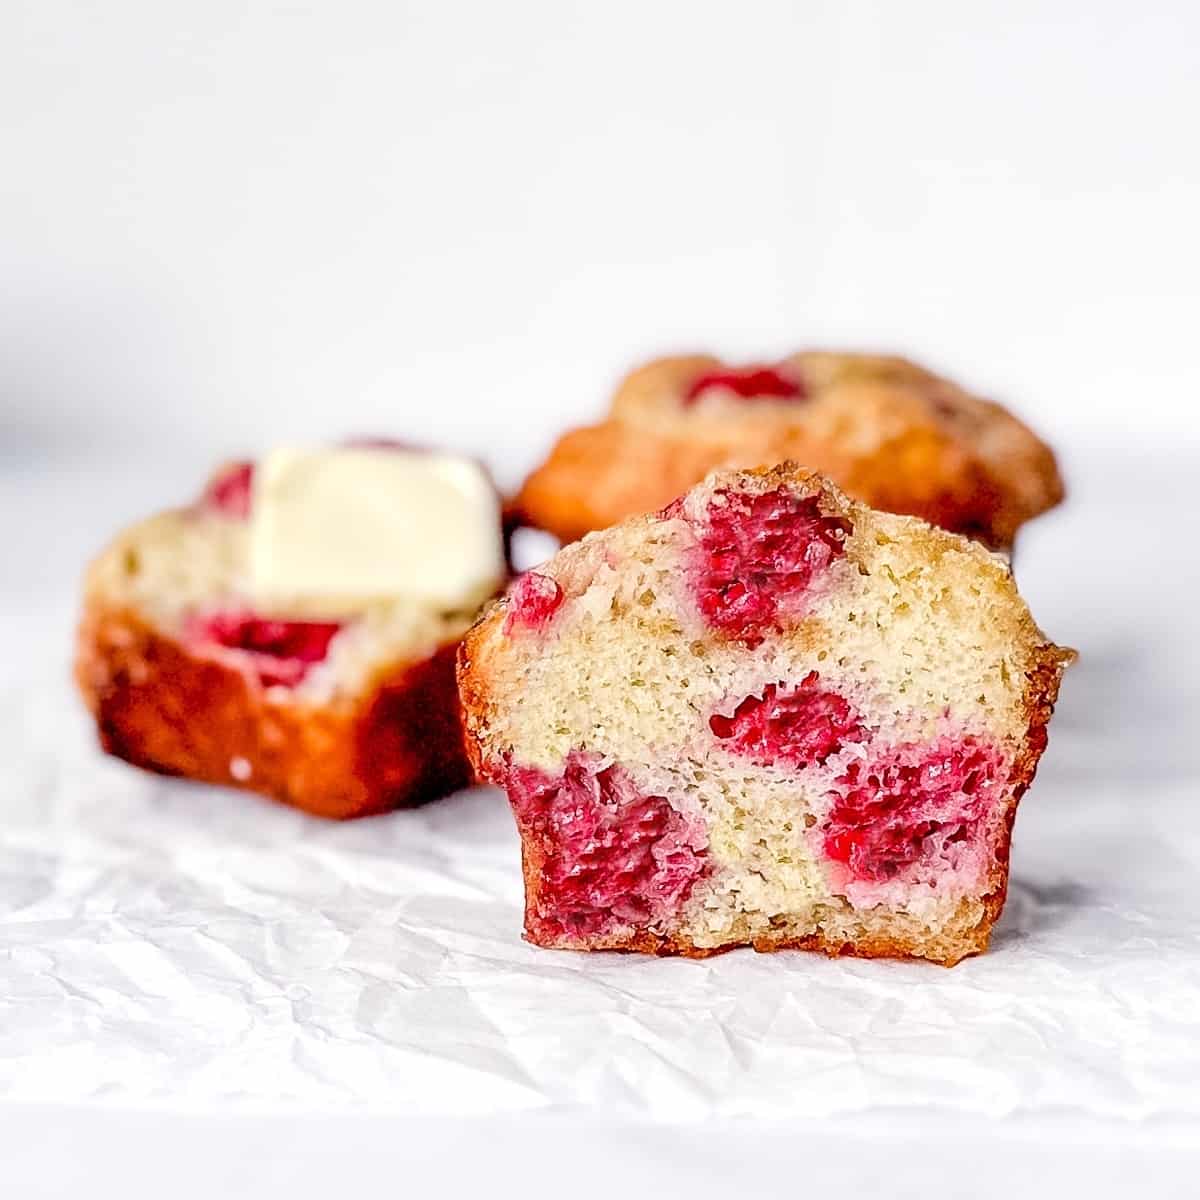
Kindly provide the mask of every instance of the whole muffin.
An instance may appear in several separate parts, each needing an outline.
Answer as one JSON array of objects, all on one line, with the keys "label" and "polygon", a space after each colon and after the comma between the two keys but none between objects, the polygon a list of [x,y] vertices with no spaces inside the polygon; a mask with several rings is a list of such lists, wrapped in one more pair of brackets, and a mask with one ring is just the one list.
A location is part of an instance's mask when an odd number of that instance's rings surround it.
[{"label": "whole muffin", "polygon": [[1052,450],[1001,405],[975,397],[951,382],[901,358],[842,353],[802,352],[770,365],[732,366],[711,356],[665,357],[632,372],[619,387],[605,421],[566,433],[526,481],[513,505],[517,519],[550,531],[565,542],[633,515],[658,510],[718,467],[751,467],[791,460],[823,473],[851,496],[884,511],[916,516],[999,549],[1010,549],[1020,525],[1061,501],[1063,488]]}]

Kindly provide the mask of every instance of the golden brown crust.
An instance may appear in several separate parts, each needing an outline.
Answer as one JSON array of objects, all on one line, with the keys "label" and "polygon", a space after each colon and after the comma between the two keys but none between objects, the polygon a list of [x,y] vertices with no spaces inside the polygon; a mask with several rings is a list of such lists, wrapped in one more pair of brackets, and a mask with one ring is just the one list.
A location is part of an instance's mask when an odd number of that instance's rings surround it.
[{"label": "golden brown crust", "polygon": [[979,925],[982,940],[979,950],[985,949],[993,926],[1001,914],[1007,895],[1012,832],[1020,800],[1033,782],[1042,755],[1048,743],[1048,723],[1053,713],[1064,671],[1078,655],[1072,650],[1042,641],[1036,648],[1033,662],[1027,673],[1023,707],[1027,726],[1021,749],[1012,769],[1013,792],[1008,807],[1003,816],[1003,831],[998,843],[992,877],[993,889],[983,899],[984,913]]},{"label": "golden brown crust", "polygon": [[[549,949],[603,950],[649,954],[661,957],[708,958],[747,946],[760,953],[769,953],[781,950],[816,951],[831,957],[918,959],[949,967],[986,950],[994,918],[985,918],[974,924],[963,923],[953,936],[944,936],[932,941],[880,935],[861,936],[852,941],[844,937],[829,937],[822,931],[797,937],[784,933],[755,937],[747,942],[732,942],[713,947],[701,947],[681,935],[661,936],[642,929],[631,934],[595,938],[577,945],[539,941],[526,926],[525,940]],[[974,913],[976,907],[964,902],[961,912]]]},{"label": "golden brown crust", "polygon": [[390,665],[360,696],[319,706],[289,698],[279,703],[232,666],[196,655],[128,607],[116,607],[93,595],[87,597],[79,630],[75,675],[82,696],[95,717],[104,751],[157,772],[256,791],[319,816],[345,819],[413,805],[470,783],[454,679],[455,641],[422,661]]},{"label": "golden brown crust", "polygon": [[1010,546],[1020,525],[1062,500],[1062,484],[1052,452],[1028,428],[1000,406],[977,398],[903,359],[861,355],[805,353],[787,360],[813,382],[809,400],[796,404],[717,403],[704,410],[685,408],[680,397],[690,381],[725,364],[707,355],[661,359],[631,373],[616,394],[609,417],[601,423],[567,432],[524,484],[512,507],[523,519],[569,541],[633,515],[661,509],[716,467],[752,467],[791,459],[824,473],[852,496],[882,510],[916,516],[998,547]]}]

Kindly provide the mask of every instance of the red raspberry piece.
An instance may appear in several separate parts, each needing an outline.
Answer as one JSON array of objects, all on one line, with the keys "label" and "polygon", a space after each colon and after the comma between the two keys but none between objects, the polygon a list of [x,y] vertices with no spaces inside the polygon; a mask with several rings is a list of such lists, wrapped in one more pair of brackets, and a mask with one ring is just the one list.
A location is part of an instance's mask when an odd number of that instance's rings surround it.
[{"label": "red raspberry piece", "polygon": [[536,907],[527,912],[528,932],[548,938],[596,936],[621,925],[642,925],[667,918],[679,910],[705,867],[706,838],[701,827],[675,810],[664,797],[642,795],[623,768],[615,764],[601,769],[594,756],[572,751],[558,777],[533,768],[509,767],[503,780],[522,832],[527,860],[535,864],[539,878]]},{"label": "red raspberry piece", "polygon": [[836,782],[832,808],[823,831],[824,851],[831,859],[846,865],[853,879],[883,882],[959,843],[976,841],[985,818],[989,815],[1007,779],[1002,757],[996,748],[970,736],[958,742],[947,739],[936,745],[902,745],[872,763],[854,762]]},{"label": "red raspberry piece", "polygon": [[784,375],[779,368],[763,366],[749,366],[740,368],[725,368],[706,373],[693,381],[684,394],[683,401],[685,405],[694,404],[702,394],[710,390],[721,389],[731,391],[743,399],[775,399],[798,400],[806,398],[807,393],[802,381],[794,375]]},{"label": "red raspberry piece", "polygon": [[519,627],[538,632],[544,629],[563,602],[564,595],[558,583],[552,577],[533,571],[526,571],[514,582],[509,593],[509,609],[504,626],[504,633],[510,633]]},{"label": "red raspberry piece", "polygon": [[750,694],[740,702],[731,716],[715,714],[709,720],[711,731],[719,738],[730,742],[729,748],[762,765],[778,764],[796,768],[823,763],[847,743],[861,740],[865,731],[850,704],[838,693],[818,687],[819,675],[814,670],[797,686],[768,684],[760,696]]},{"label": "red raspberry piece", "polygon": [[334,622],[283,621],[262,618],[243,610],[231,610],[193,619],[187,630],[188,641],[200,646],[216,646],[238,653],[264,686],[275,685],[294,686],[302,680],[313,665],[326,657],[330,642],[343,626]]},{"label": "red raspberry piece", "polygon": [[798,496],[789,490],[779,489],[761,495],[722,491],[713,499],[723,499],[725,503],[710,503],[706,523],[700,532],[699,570],[695,581],[700,609],[711,626],[751,645],[759,644],[766,628],[774,624],[780,612],[794,612],[811,584],[844,550],[844,540],[851,527],[846,519],[820,513],[818,497]]},{"label": "red raspberry piece", "polygon": [[230,464],[210,481],[201,499],[202,506],[208,510],[218,512],[232,519],[245,520],[250,516],[254,463],[249,460]]}]

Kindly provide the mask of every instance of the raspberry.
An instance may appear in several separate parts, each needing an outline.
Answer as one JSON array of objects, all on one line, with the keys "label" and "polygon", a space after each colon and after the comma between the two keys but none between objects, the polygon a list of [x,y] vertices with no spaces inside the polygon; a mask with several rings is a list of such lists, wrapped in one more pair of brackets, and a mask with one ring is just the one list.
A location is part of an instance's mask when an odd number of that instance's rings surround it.
[{"label": "raspberry", "polygon": [[814,670],[797,686],[768,684],[760,696],[750,694],[740,702],[730,717],[714,713],[709,722],[712,732],[719,738],[731,742],[728,748],[762,765],[778,764],[796,768],[822,763],[840,750],[845,743],[859,741],[866,733],[850,704],[838,693],[818,688],[819,674]]},{"label": "raspberry", "polygon": [[1005,781],[1002,756],[996,748],[970,736],[958,742],[947,739],[936,745],[901,745],[875,762],[854,762],[836,782],[832,808],[823,831],[824,852],[835,861],[845,864],[854,879],[877,882],[892,879],[920,861],[927,861],[961,843],[974,842]]},{"label": "raspberry", "polygon": [[558,777],[533,768],[508,768],[504,783],[525,841],[540,869],[536,906],[527,913],[529,932],[551,936],[593,937],[622,925],[642,925],[663,920],[678,911],[704,869],[704,829],[675,810],[664,797],[642,795],[623,768],[615,764],[601,769],[594,756],[572,751]]},{"label": "raspberry", "polygon": [[711,626],[752,646],[761,642],[764,630],[774,624],[780,612],[793,612],[815,578],[844,553],[844,540],[851,527],[846,519],[820,513],[818,497],[802,497],[782,488],[764,494],[720,491],[709,506],[706,525],[700,531],[700,564],[696,580],[699,608]]},{"label": "raspberry", "polygon": [[544,629],[563,602],[564,597],[561,587],[552,577],[533,571],[527,571],[514,582],[509,593],[509,611],[504,626],[504,633],[510,633],[517,628],[524,628],[538,633]]},{"label": "raspberry", "polygon": [[233,519],[246,520],[250,514],[254,464],[249,460],[230,464],[211,480],[202,496],[201,503],[203,507]]},{"label": "raspberry", "polygon": [[277,685],[294,686],[302,680],[313,665],[326,657],[330,643],[341,627],[339,623],[287,621],[264,619],[242,610],[231,610],[193,619],[187,631],[188,640],[201,646],[217,646],[237,653],[264,686]]},{"label": "raspberry", "polygon": [[694,404],[706,391],[719,389],[731,391],[743,399],[778,399],[797,400],[806,398],[807,393],[802,381],[793,375],[784,375],[777,367],[749,366],[740,368],[727,368],[707,373],[694,380],[685,393],[683,399],[685,405]]}]

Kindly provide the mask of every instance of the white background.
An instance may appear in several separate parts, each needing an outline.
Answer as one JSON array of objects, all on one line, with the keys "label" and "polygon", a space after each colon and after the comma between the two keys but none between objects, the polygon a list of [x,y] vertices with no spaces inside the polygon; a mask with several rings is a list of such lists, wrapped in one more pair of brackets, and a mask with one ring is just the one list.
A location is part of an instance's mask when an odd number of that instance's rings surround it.
[{"label": "white background", "polygon": [[1187,3],[293,3],[7,0],[0,7],[0,399],[5,446],[37,454],[64,444],[140,448],[175,438],[204,453],[361,431],[400,431],[492,452],[502,477],[514,477],[562,425],[600,411],[614,380],[639,357],[678,347],[763,355],[819,343],[902,349],[1014,405],[1059,442],[1199,440],[1200,357],[1194,350],[1200,268],[1200,6]]},{"label": "white background", "polygon": [[[1081,962],[1114,949],[1108,916],[1120,915],[1124,950],[1172,931],[1172,953],[1146,954],[1148,993],[1186,1028],[1197,985],[1195,922],[1169,889],[1196,834],[1176,825],[1195,791],[1196,653],[1171,633],[1196,584],[1195,554],[1171,523],[1196,523],[1190,482],[1200,449],[1200,236],[1200,7],[1191,4],[351,3],[76,3],[0,0],[0,533],[14,571],[0,593],[6,723],[26,721],[66,670],[77,573],[85,556],[120,522],[190,494],[214,454],[359,432],[393,433],[485,452],[504,481],[515,481],[562,427],[599,413],[618,375],[644,355],[695,347],[759,357],[819,343],[906,351],[1013,405],[1061,449],[1074,499],[1022,541],[1021,584],[1048,631],[1085,651],[1068,684],[1042,777],[1017,830],[1017,882],[1062,885],[1047,943],[1029,906],[1006,913],[1009,933],[1053,979],[1073,946]],[[818,1186],[929,1195],[933,1161],[983,1194],[1184,1189],[1196,1177],[1196,1124],[1033,1118],[945,1125],[947,1118],[680,1129],[512,1118],[486,1125],[360,1117],[255,1118],[56,1106],[0,1111],[0,1155],[8,1194],[261,1195],[509,1190],[523,1164],[542,1164],[521,1191],[635,1192],[631,1180],[764,1193]],[[63,687],[64,727],[38,730],[78,778],[118,790],[127,774],[95,758]],[[22,869],[12,820],[41,821],[30,793],[0,795],[1,846]],[[87,841],[101,827],[59,830],[51,817],[36,828],[52,880],[55,842]],[[0,1033],[50,1017],[0,999]],[[106,790],[68,795],[66,813],[103,811]],[[44,765],[15,747],[9,778],[40,777]],[[1114,1069],[1140,1062],[1137,1039],[1110,1046]],[[1154,814],[1157,842],[1121,821],[1124,812]],[[186,793],[174,791],[150,815],[187,814]],[[1097,857],[1070,850],[1075,811]],[[56,1080],[35,1070],[23,1093],[51,1096]],[[1098,970],[1097,1004],[1121,999]],[[1091,795],[1104,796],[1104,821],[1087,823]],[[1045,1067],[1069,1071],[1047,1040]],[[724,971],[758,969],[731,956]]]}]

